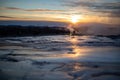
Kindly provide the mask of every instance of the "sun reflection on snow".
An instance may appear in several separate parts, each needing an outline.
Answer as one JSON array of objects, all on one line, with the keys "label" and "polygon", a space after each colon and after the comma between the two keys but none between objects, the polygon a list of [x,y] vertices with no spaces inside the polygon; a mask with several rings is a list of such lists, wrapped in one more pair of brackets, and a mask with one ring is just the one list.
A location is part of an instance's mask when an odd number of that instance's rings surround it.
[{"label": "sun reflection on snow", "polygon": [[71,46],[75,45],[74,46],[78,44],[78,40],[76,36],[75,37],[71,37],[67,40],[72,44],[74,44]]},{"label": "sun reflection on snow", "polygon": [[83,56],[82,52],[84,52],[84,49],[82,49],[78,46],[79,40],[78,42],[78,37],[76,36],[72,36],[74,37],[70,37],[68,40],[71,44],[71,46],[70,46],[72,50],[71,53],[73,54],[70,56],[76,58],[81,56],[82,57]]}]

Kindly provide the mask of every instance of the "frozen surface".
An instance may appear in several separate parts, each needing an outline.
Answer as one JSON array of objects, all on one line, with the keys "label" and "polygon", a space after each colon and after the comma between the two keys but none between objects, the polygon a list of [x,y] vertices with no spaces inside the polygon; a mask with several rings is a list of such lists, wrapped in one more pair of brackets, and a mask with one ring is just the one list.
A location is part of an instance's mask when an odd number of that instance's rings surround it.
[{"label": "frozen surface", "polygon": [[73,37],[60,35],[58,36],[47,36],[27,37],[14,37],[0,38],[0,80],[120,80],[120,69],[119,71],[120,63],[120,58],[119,60],[120,52],[120,38],[113,39],[111,38],[106,37],[88,36],[71,36]]}]

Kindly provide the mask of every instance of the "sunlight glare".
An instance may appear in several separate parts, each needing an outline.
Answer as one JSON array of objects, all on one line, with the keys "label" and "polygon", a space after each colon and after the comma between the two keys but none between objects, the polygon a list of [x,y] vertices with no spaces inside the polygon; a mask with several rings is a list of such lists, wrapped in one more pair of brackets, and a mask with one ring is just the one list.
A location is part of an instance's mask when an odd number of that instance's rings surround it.
[{"label": "sunlight glare", "polygon": [[73,23],[77,23],[81,17],[82,16],[73,15],[71,18],[71,22]]}]

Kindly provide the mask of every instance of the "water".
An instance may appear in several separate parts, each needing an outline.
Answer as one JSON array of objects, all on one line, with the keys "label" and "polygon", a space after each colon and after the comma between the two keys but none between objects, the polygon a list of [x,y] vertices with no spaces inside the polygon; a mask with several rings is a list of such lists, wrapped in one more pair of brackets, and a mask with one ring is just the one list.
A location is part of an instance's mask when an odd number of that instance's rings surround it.
[{"label": "water", "polygon": [[88,36],[73,36],[71,37],[67,35],[66,36],[62,35],[56,36],[48,36],[24,37],[16,37],[0,38],[0,54],[1,56],[6,55],[6,56],[14,58],[20,60],[29,60],[42,61],[59,62],[69,62],[73,61],[80,62],[120,62],[119,55],[120,57],[120,39],[113,39],[106,37]]},{"label": "water", "polygon": [[55,36],[44,36],[18,37],[14,37],[0,38],[0,80],[120,80],[120,69],[119,71],[120,64],[119,66],[120,60],[119,58],[120,54],[120,39],[118,38],[114,39],[106,37],[88,36],[78,36],[59,35]]}]

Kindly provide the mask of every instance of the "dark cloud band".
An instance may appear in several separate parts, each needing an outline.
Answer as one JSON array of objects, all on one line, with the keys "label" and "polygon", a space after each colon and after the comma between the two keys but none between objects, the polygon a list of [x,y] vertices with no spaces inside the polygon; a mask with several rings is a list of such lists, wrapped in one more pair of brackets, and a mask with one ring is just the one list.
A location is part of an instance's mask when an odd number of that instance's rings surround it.
[{"label": "dark cloud band", "polygon": [[37,12],[44,12],[42,11],[47,12],[54,12],[52,11],[57,12],[62,12],[66,10],[57,10],[45,9],[26,9],[13,7],[1,7],[0,9],[5,10],[17,10],[28,11],[32,11],[30,12],[35,11],[33,12],[37,11],[35,12],[39,11]]}]

